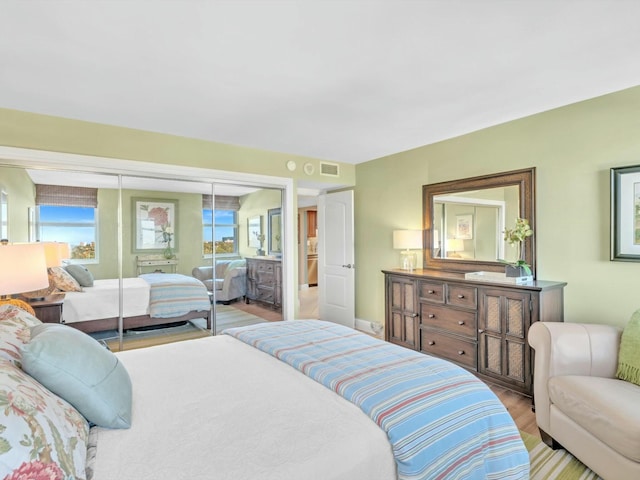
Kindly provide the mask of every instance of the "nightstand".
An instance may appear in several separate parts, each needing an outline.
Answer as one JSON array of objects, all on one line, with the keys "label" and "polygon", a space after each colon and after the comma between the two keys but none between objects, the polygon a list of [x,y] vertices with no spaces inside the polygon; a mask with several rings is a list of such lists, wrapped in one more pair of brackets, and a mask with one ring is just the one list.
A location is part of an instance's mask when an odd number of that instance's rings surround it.
[{"label": "nightstand", "polygon": [[34,309],[36,317],[41,321],[45,323],[60,323],[62,319],[62,311],[64,298],[64,294],[60,295],[53,295],[45,297],[41,300],[30,301],[29,305]]}]

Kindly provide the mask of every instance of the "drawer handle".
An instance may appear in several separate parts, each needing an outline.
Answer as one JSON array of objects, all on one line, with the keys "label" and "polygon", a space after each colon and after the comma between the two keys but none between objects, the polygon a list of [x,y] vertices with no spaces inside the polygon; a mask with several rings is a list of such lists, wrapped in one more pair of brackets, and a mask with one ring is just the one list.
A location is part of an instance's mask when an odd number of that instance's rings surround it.
[{"label": "drawer handle", "polygon": [[433,294],[436,292],[433,290],[428,290],[427,294],[428,293],[429,294]]},{"label": "drawer handle", "polygon": [[460,294],[456,296],[458,297],[456,298],[463,299],[465,298],[464,295]]},{"label": "drawer handle", "polygon": [[458,355],[464,355],[465,353],[465,351],[464,350],[460,350],[456,353],[458,353]]},{"label": "drawer handle", "polygon": [[461,326],[465,324],[465,322],[463,321],[458,321],[458,325],[462,325]]},{"label": "drawer handle", "polygon": [[415,318],[419,316],[419,315],[418,313],[414,313],[410,316],[413,318]]},{"label": "drawer handle", "polygon": [[429,313],[428,318],[435,318],[435,314],[430,314]]},{"label": "drawer handle", "polygon": [[478,333],[482,334],[482,332],[483,334],[485,330],[483,329],[478,329]]},{"label": "drawer handle", "polygon": [[430,341],[429,340],[428,345],[432,346],[436,344],[435,343],[434,341]]}]

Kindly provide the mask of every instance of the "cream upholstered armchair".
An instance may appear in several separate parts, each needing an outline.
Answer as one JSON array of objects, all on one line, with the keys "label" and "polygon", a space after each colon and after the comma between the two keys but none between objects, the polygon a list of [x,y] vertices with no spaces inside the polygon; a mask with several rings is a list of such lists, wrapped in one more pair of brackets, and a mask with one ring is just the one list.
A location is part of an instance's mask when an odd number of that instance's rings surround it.
[{"label": "cream upholstered armchair", "polygon": [[528,342],[535,349],[534,392],[536,420],[544,439],[549,436],[572,454],[606,480],[626,480],[640,478],[640,386],[615,378],[622,330],[612,326],[569,323],[537,322],[530,327]]},{"label": "cream upholstered armchair", "polygon": [[225,260],[217,261],[215,267],[209,266],[195,267],[192,271],[192,275],[204,283],[208,291],[215,292],[215,300],[227,303],[246,295],[246,262],[243,258],[238,260]]}]

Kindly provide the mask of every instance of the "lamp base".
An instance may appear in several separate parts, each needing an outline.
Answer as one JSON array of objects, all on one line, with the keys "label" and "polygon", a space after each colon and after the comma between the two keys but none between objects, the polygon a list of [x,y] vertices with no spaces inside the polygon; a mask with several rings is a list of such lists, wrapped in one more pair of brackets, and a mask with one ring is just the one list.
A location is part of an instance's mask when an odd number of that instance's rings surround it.
[{"label": "lamp base", "polygon": [[400,269],[412,271],[416,268],[417,259],[416,254],[408,250],[401,252],[400,257],[401,260],[400,265],[401,263]]},{"label": "lamp base", "polygon": [[0,299],[0,305],[8,304],[13,305],[25,311],[26,311],[32,315],[35,316],[35,312],[33,308],[26,302],[22,300],[10,298],[11,299]]}]

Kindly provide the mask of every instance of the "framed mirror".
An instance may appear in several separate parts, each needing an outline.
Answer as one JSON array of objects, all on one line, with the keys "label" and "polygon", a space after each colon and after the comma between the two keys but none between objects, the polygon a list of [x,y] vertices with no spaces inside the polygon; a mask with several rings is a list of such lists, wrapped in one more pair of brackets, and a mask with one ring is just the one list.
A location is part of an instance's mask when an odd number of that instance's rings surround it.
[{"label": "framed mirror", "polygon": [[504,241],[504,229],[513,228],[517,217],[528,219],[534,234],[524,242],[524,260],[530,265],[534,278],[536,271],[535,254],[535,168],[520,170],[425,185],[423,189],[424,268],[428,268],[459,272],[490,271],[504,272],[505,264],[499,260],[517,261],[517,250]]},{"label": "framed mirror", "polygon": [[281,208],[268,209],[268,254],[278,256],[282,254],[281,239]]}]

